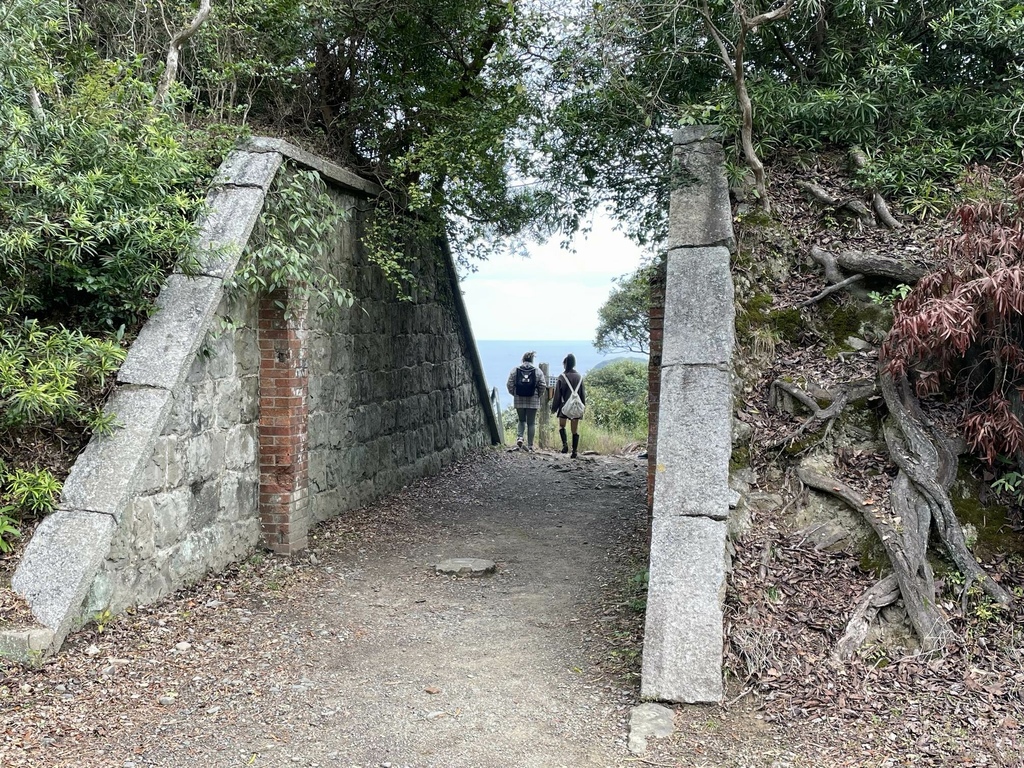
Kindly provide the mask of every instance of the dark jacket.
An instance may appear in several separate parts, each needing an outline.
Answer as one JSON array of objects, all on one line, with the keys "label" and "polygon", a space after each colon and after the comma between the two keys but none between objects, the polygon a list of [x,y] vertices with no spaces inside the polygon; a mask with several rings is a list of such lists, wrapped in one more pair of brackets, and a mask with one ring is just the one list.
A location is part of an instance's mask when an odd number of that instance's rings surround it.
[{"label": "dark jacket", "polygon": [[571,386],[576,388],[582,402],[586,405],[586,399],[582,376],[578,371],[572,369],[559,375],[556,381],[554,394],[551,406],[552,413],[557,413],[559,417],[564,417],[561,413],[561,407],[567,400],[571,393]]}]

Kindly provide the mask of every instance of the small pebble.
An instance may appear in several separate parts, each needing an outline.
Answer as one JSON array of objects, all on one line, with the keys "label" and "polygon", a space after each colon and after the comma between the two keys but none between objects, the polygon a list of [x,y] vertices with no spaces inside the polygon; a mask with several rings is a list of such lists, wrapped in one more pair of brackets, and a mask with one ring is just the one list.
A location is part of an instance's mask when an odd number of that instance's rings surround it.
[{"label": "small pebble", "polygon": [[176,651],[185,652],[191,649],[191,642],[183,641],[176,644],[175,647]]},{"label": "small pebble", "polygon": [[90,657],[98,655],[101,652],[97,645],[91,644],[85,651],[86,655],[90,656]]},{"label": "small pebble", "polygon": [[171,696],[162,696],[158,698],[158,703],[163,706],[168,706],[174,703],[175,699]]}]

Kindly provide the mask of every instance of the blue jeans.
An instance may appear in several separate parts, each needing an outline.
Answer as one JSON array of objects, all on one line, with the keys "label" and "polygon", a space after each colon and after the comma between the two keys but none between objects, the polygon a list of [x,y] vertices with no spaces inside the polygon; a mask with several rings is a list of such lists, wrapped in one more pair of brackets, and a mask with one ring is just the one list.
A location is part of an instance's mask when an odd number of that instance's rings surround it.
[{"label": "blue jeans", "polygon": [[527,434],[527,445],[532,449],[534,441],[537,409],[531,408],[516,408],[519,420],[517,427],[517,439],[522,439],[524,435],[524,429]]}]

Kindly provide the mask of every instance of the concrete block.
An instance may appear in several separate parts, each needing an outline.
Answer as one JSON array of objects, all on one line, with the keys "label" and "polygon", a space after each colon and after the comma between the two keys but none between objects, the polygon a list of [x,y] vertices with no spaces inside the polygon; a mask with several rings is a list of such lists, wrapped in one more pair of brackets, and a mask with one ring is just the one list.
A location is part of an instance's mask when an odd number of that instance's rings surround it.
[{"label": "concrete block", "polygon": [[153,456],[154,450],[172,406],[172,394],[166,390],[128,387],[118,387],[108,402],[106,412],[114,414],[119,425],[111,435],[94,436],[74,464],[63,487],[62,506],[69,508],[107,514],[114,520],[119,520]]},{"label": "concrete block", "polygon": [[657,460],[653,516],[705,516],[724,521],[728,516],[731,491],[728,485],[728,474],[732,448],[730,429],[732,410],[732,395],[729,370],[724,367],[676,365],[662,368],[657,445]]},{"label": "concrete block", "polygon": [[62,508],[44,519],[27,545],[21,562],[12,579],[12,588],[27,600],[39,622],[54,632],[51,648],[57,651],[70,630],[76,627],[80,620],[82,607],[90,586],[109,550],[115,527],[114,519],[109,515]]},{"label": "concrete block", "polygon": [[254,187],[221,187],[211,191],[207,199],[208,210],[199,225],[200,230],[194,245],[194,253],[199,262],[200,274],[226,279],[234,273],[240,257],[248,243],[250,236],[262,210],[265,198],[264,190]]},{"label": "concrete block", "polygon": [[654,520],[651,546],[650,579],[644,636],[641,694],[642,699],[685,703],[720,702],[724,693],[721,668],[723,645],[723,626],[722,603],[724,598],[726,523],[705,518],[662,517]]},{"label": "concrete block", "polygon": [[262,137],[256,137],[248,141],[245,149],[252,152],[276,152],[300,164],[317,171],[326,178],[344,187],[374,197],[382,193],[382,188],[345,169],[320,157],[307,152],[281,139]]},{"label": "concrete block", "polygon": [[53,630],[42,627],[34,626],[27,628],[0,630],[0,657],[11,659],[26,664],[36,664],[50,651],[54,636]]},{"label": "concrete block", "polygon": [[157,301],[156,312],[148,321],[133,344],[118,374],[118,382],[151,386],[172,390],[185,380],[193,364],[211,319],[222,295],[222,280],[210,277],[187,278],[181,275],[170,275]]},{"label": "concrete block", "polygon": [[722,247],[677,249],[668,253],[665,294],[664,339],[662,358],[662,365],[728,363],[731,359],[734,342],[734,290],[731,276],[729,251]]},{"label": "concrete block", "polygon": [[731,205],[728,186],[724,173],[724,151],[718,140],[703,140],[676,146],[673,154],[668,249],[719,245],[734,249]]},{"label": "concrete block", "polygon": [[279,153],[253,152],[242,150],[236,150],[229,153],[222,163],[212,183],[213,186],[257,187],[267,192],[284,159]]}]

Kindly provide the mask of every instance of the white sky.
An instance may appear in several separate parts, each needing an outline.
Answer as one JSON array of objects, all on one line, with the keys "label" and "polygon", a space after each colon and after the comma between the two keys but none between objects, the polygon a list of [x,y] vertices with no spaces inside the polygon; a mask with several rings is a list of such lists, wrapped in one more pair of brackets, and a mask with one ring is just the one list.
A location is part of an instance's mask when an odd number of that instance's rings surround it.
[{"label": "white sky", "polygon": [[593,340],[598,322],[598,310],[614,287],[613,278],[631,273],[640,266],[644,252],[620,233],[613,230],[611,220],[597,217],[591,232],[578,236],[574,242],[576,252],[563,250],[557,237],[542,245],[528,244],[529,258],[504,254],[478,264],[478,271],[462,279],[463,293],[475,338],[481,340]]}]

